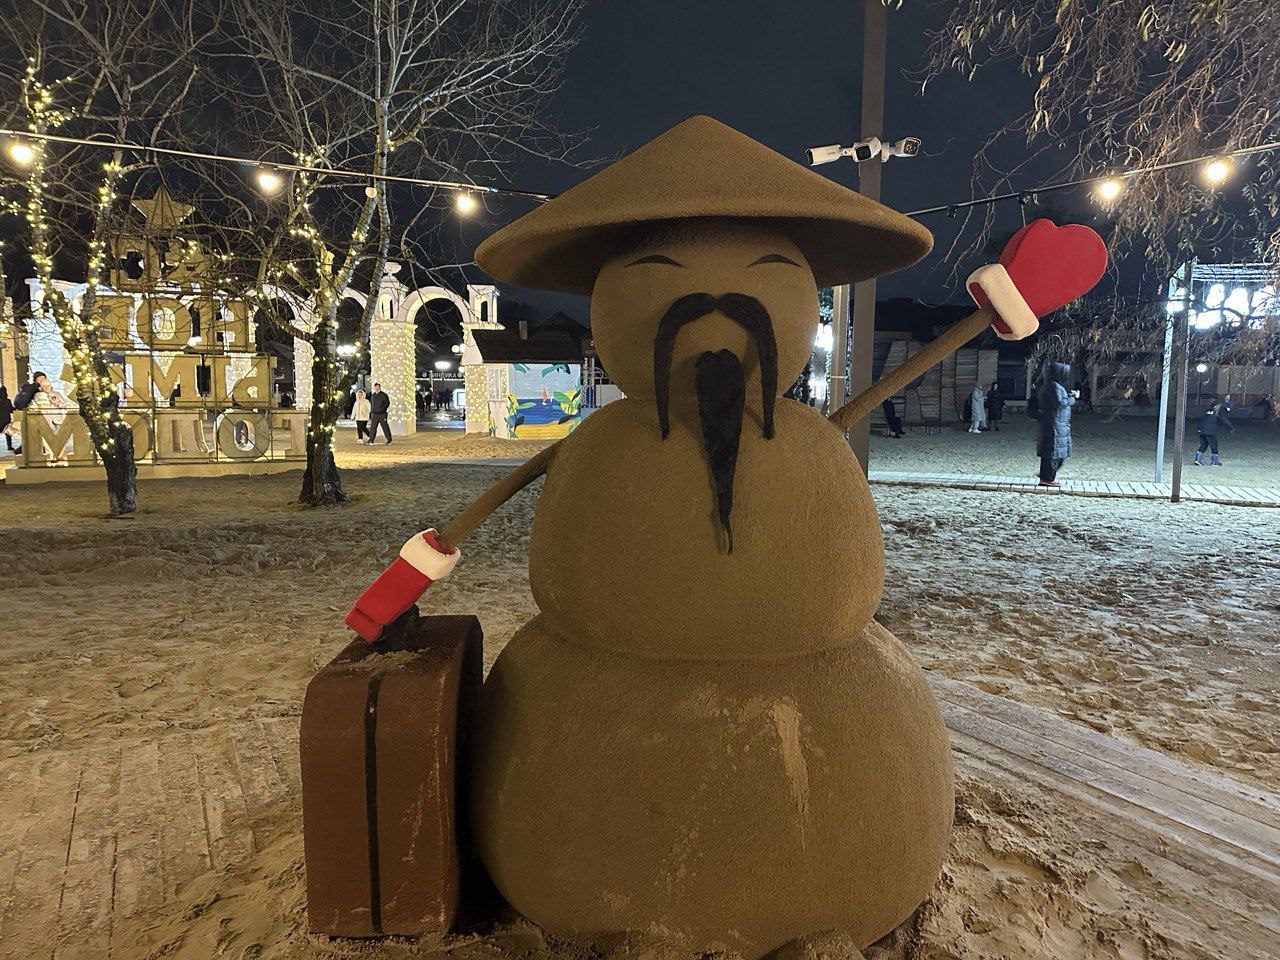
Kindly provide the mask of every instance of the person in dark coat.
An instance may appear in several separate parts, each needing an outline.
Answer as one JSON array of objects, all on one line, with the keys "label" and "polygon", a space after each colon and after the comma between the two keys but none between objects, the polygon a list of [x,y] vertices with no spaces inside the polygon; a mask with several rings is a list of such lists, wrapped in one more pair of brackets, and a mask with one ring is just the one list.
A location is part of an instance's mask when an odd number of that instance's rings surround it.
[{"label": "person in dark coat", "polygon": [[999,432],[999,422],[1003,419],[1003,414],[1006,401],[997,382],[993,382],[986,396],[986,407],[987,419],[990,429]]},{"label": "person in dark coat", "polygon": [[384,433],[386,444],[390,444],[392,440],[389,424],[389,410],[390,402],[389,395],[382,390],[380,383],[374,383],[369,401],[370,406],[369,425],[369,443],[373,443],[376,439],[377,432],[380,425]]},{"label": "person in dark coat", "polygon": [[8,395],[6,387],[0,385],[0,433],[4,434],[7,450],[13,451],[13,438],[8,429],[13,419],[14,406]]},{"label": "person in dark coat", "polygon": [[1210,466],[1223,466],[1219,454],[1219,432],[1222,427],[1234,431],[1234,427],[1227,415],[1227,408],[1225,402],[1215,402],[1200,419],[1197,428],[1199,444],[1193,465],[1199,466],[1203,465],[1203,456],[1206,450],[1211,450]]},{"label": "person in dark coat", "polygon": [[890,437],[899,438],[904,435],[903,426],[902,422],[897,414],[892,398],[887,398],[882,404],[882,411],[885,417]]},{"label": "person in dark coat", "polygon": [[1076,399],[1066,386],[1070,381],[1070,367],[1067,363],[1051,362],[1048,367],[1038,395],[1040,411],[1037,454],[1040,458],[1039,484],[1045,487],[1058,487],[1056,476],[1063,463],[1071,454],[1071,412]]}]

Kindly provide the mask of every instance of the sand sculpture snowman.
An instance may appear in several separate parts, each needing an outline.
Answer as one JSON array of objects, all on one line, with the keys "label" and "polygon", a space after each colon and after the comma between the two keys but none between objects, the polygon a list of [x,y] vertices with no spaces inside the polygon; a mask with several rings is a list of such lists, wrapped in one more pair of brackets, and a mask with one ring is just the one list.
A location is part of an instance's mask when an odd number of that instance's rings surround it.
[{"label": "sand sculpture snowman", "polygon": [[930,251],[932,237],[921,225],[801,167],[712,119],[695,116],[492,236],[477,250],[476,261],[496,278],[523,286],[590,295],[593,337],[604,367],[625,394],[489,491],[442,532],[418,535],[347,620],[368,638],[453,567],[464,534],[519,489],[545,473],[531,541],[530,580],[540,614],[509,641],[485,683],[473,771],[471,823],[482,860],[508,902],[552,933],[577,938],[619,931],[680,938],[696,949],[727,949],[753,959],[797,938],[838,928],[862,948],[895,928],[924,900],[939,873],[952,823],[953,791],[947,735],[923,674],[901,643],[872,619],[882,590],[883,545],[870,490],[841,430],[989,324],[1011,339],[1033,332],[1039,316],[1090,287],[1100,273],[1101,243],[1091,231],[1037,223],[1014,240],[1002,263],[978,270],[969,285],[983,308],[830,419],[781,395],[806,366],[818,324],[818,286],[853,282],[911,265]]}]

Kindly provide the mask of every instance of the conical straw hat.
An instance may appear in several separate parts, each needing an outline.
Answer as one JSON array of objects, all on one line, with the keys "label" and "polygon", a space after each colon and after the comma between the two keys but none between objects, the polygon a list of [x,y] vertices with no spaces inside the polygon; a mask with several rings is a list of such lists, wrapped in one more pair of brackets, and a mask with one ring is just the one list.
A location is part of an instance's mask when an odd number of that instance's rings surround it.
[{"label": "conical straw hat", "polygon": [[633,227],[653,222],[702,217],[769,220],[778,223],[804,252],[820,286],[857,282],[912,265],[931,251],[932,235],[926,228],[902,214],[835,183],[708,116],[692,117],[490,236],[477,249],[474,261],[496,279],[535,289],[590,295],[598,270]]}]

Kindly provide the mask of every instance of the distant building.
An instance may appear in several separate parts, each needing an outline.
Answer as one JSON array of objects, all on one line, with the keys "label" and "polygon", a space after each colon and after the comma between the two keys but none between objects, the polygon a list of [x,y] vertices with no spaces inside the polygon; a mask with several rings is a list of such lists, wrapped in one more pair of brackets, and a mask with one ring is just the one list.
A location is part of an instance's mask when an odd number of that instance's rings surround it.
[{"label": "distant building", "polygon": [[529,322],[521,320],[515,328],[473,330],[475,353],[468,362],[482,364],[484,396],[475,396],[469,387],[467,398],[467,432],[487,432],[492,436],[520,439],[559,439],[573,430],[584,415],[582,373],[589,331],[560,311],[530,329]]}]

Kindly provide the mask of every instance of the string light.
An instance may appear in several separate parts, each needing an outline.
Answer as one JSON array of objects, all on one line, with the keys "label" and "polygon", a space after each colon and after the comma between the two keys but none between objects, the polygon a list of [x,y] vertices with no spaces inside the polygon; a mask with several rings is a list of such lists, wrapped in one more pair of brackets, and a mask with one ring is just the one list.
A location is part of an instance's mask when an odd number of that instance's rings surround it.
[{"label": "string light", "polygon": [[271,196],[279,194],[285,185],[284,177],[272,167],[261,167],[255,173],[254,178],[258,188],[264,195]]},{"label": "string light", "polygon": [[[313,154],[300,155],[297,163],[273,163],[272,168],[281,174],[301,174],[359,180],[367,185],[378,182],[402,184],[518,197],[538,201],[552,200],[555,195],[505,186],[466,183],[458,181],[380,174],[321,165],[323,157]],[[43,130],[27,132],[0,127],[0,138],[5,136],[100,149],[111,149],[148,156],[168,156],[250,167],[260,167],[259,161],[244,157],[139,144],[119,140],[79,138],[48,133]],[[67,115],[58,114],[58,122],[65,122]],[[56,126],[51,120],[49,125]]]},{"label": "string light", "polygon": [[1222,184],[1231,174],[1234,164],[1230,157],[1218,157],[1208,162],[1203,169],[1203,177],[1212,187]]},{"label": "string light", "polygon": [[1111,203],[1118,199],[1124,191],[1125,186],[1121,178],[1115,177],[1109,177],[1100,181],[1095,188],[1096,195],[1105,203]]},{"label": "string light", "polygon": [[954,219],[959,211],[981,206],[986,206],[1030,195],[1034,197],[1079,187],[1091,187],[1097,196],[1108,202],[1115,200],[1123,193],[1125,180],[1141,174],[1162,172],[1198,165],[1202,167],[1202,176],[1216,183],[1215,176],[1229,176],[1239,158],[1280,151],[1280,139],[1236,150],[1207,154],[1187,159],[1126,169],[1114,174],[1099,176],[1090,176],[958,202],[943,204],[907,211],[905,215],[913,218],[942,212]]},{"label": "string light", "polygon": [[12,140],[8,146],[7,151],[12,162],[21,167],[29,167],[35,162],[37,149],[28,142],[21,140]]},{"label": "string light", "polygon": [[477,202],[474,196],[468,192],[459,192],[455,199],[455,208],[461,214],[468,215],[474,212],[477,207]]}]

